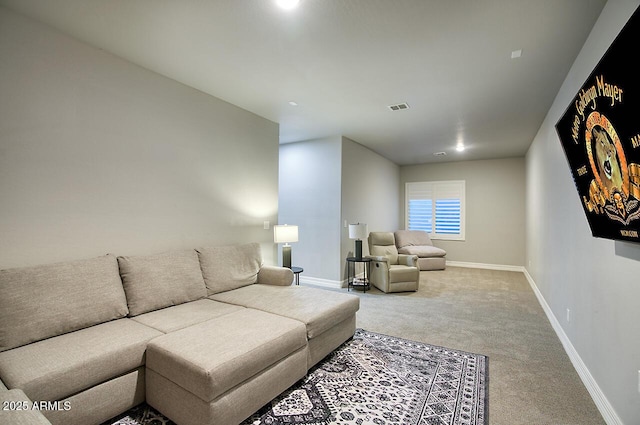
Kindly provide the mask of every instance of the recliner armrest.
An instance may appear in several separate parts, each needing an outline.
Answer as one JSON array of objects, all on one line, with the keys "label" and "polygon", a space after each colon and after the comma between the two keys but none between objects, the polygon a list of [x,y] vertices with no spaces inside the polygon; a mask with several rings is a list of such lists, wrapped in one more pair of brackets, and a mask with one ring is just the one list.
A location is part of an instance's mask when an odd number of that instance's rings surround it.
[{"label": "recliner armrest", "polygon": [[414,255],[400,254],[398,256],[398,264],[405,265],[412,267],[417,267],[418,256]]},{"label": "recliner armrest", "polygon": [[290,286],[293,282],[293,273],[291,269],[284,267],[275,266],[263,265],[258,272],[257,281],[258,284],[265,284],[281,286]]},{"label": "recliner armrest", "polygon": [[388,263],[389,259],[385,256],[366,256],[366,258],[368,258],[372,260],[373,261],[383,262]]}]

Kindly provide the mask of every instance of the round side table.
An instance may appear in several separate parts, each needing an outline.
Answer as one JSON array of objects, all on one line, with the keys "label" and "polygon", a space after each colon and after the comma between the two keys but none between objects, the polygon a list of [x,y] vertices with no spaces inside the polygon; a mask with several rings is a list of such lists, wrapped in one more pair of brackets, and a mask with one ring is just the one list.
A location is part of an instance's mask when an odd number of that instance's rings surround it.
[{"label": "round side table", "polygon": [[303,268],[294,266],[292,266],[291,269],[294,274],[294,280],[296,285],[299,285],[299,279],[300,273],[304,272]]},{"label": "round side table", "polygon": [[[370,271],[371,258],[367,258],[347,257],[348,292],[352,288],[362,288],[365,293],[367,289],[370,289],[370,283],[369,279]],[[356,278],[355,267],[357,263],[364,263],[364,273],[363,278]]]}]

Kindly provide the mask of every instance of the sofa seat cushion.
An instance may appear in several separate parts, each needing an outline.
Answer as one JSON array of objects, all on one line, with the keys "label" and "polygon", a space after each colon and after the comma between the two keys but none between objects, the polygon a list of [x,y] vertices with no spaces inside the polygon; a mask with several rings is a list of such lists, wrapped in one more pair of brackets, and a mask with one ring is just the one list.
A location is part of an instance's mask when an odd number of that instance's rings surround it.
[{"label": "sofa seat cushion", "polygon": [[303,322],[306,326],[309,340],[321,334],[355,314],[359,307],[359,297],[352,295],[325,290],[300,286],[276,286],[257,284],[218,294],[209,297],[215,300],[260,310],[280,315]]},{"label": "sofa seat cushion", "polygon": [[148,341],[163,333],[127,318],[105,323],[0,353],[0,375],[8,388],[20,388],[33,400],[59,400],[130,371],[144,364],[144,355]]},{"label": "sofa seat cushion", "polygon": [[398,252],[402,254],[416,255],[420,258],[442,257],[446,256],[446,251],[437,247],[429,245],[423,246],[406,246],[398,249]]},{"label": "sofa seat cushion", "polygon": [[209,402],[295,352],[306,348],[307,343],[304,325],[298,321],[252,309],[244,309],[157,338],[150,342],[147,351],[147,368],[157,373],[193,394],[205,402]]},{"label": "sofa seat cushion", "polygon": [[204,279],[207,289],[207,295],[211,295],[216,293],[230,290],[256,283],[262,263],[262,259],[260,247],[259,243],[250,243],[237,245],[211,247],[207,247],[196,249],[198,254]]},{"label": "sofa seat cushion", "polygon": [[416,267],[410,267],[402,265],[389,265],[389,275],[390,283],[405,282],[417,282],[419,279],[419,269]]},{"label": "sofa seat cushion", "polygon": [[118,262],[129,309],[130,316],[134,316],[151,311],[200,299],[206,297],[206,290],[197,253],[193,250],[181,250],[146,256],[118,257]]},{"label": "sofa seat cushion", "polygon": [[9,269],[0,271],[0,352],[33,342],[70,332],[111,320],[125,317],[128,313],[126,300],[120,279],[116,257],[112,255],[106,255],[97,258],[30,267]]},{"label": "sofa seat cushion", "polygon": [[147,326],[158,330],[164,333],[168,333],[221,316],[243,309],[244,307],[223,303],[207,299],[202,299],[154,311],[137,316],[132,319]]}]

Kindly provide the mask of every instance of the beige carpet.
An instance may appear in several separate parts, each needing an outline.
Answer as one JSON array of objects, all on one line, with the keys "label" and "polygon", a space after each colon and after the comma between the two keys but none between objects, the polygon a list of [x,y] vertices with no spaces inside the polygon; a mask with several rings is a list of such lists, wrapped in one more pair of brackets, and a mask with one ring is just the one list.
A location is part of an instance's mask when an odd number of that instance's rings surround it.
[{"label": "beige carpet", "polygon": [[386,294],[374,288],[365,294],[360,291],[351,291],[361,297],[361,308],[357,315],[357,326],[371,331],[466,351],[484,354],[489,357],[489,417],[491,425],[579,425],[604,424],[603,420],[570,361],[523,274],[514,272],[448,267],[445,271],[422,272],[419,292]]}]

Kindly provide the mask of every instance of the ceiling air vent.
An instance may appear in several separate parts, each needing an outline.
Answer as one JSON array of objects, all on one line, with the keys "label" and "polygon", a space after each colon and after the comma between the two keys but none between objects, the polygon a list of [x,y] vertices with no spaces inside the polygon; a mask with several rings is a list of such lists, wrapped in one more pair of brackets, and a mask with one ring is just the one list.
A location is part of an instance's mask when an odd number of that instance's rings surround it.
[{"label": "ceiling air vent", "polygon": [[401,103],[399,104],[389,105],[388,108],[393,111],[396,111],[409,109],[409,105],[406,103]]},{"label": "ceiling air vent", "polygon": [[446,156],[447,154],[447,153],[443,151],[441,152],[436,152],[432,154],[435,156]]}]

